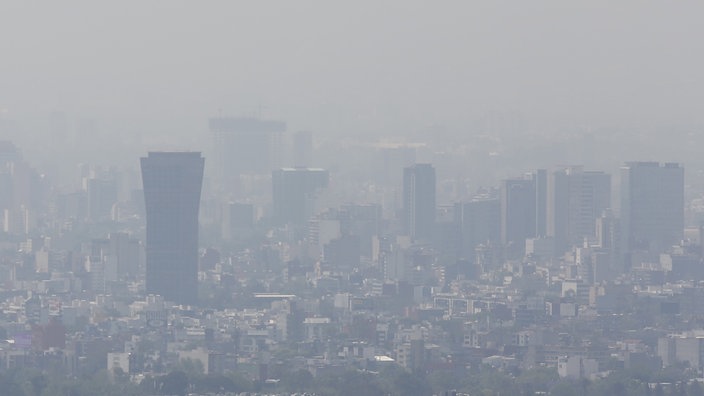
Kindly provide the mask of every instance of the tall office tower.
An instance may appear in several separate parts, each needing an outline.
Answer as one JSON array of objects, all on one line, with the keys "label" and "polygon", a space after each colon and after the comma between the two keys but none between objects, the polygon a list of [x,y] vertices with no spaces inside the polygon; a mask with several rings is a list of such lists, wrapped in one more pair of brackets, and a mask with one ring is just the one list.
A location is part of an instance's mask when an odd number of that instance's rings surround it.
[{"label": "tall office tower", "polygon": [[380,235],[382,224],[382,206],[379,204],[347,204],[341,206],[338,216],[341,234],[345,234],[356,235],[360,237],[361,254],[366,257],[373,257],[373,237]]},{"label": "tall office tower", "polygon": [[308,131],[300,131],[294,134],[292,143],[293,153],[293,163],[294,167],[308,167],[312,166],[313,156],[313,142],[312,133]]},{"label": "tall office tower", "polygon": [[538,169],[533,176],[535,184],[536,207],[535,212],[536,217],[535,224],[536,227],[535,232],[535,237],[543,237],[547,235],[547,195],[548,177],[547,170],[543,169]]},{"label": "tall office tower", "polygon": [[118,197],[117,184],[115,178],[91,178],[84,181],[86,189],[88,204],[88,218],[92,221],[98,221],[110,219],[113,205],[118,202]]},{"label": "tall office tower", "polygon": [[23,160],[20,150],[12,143],[8,141],[0,141],[0,229],[6,232],[14,234],[26,234],[34,230],[33,222],[29,220],[39,208],[43,206],[48,195],[46,180],[42,177]]},{"label": "tall office tower", "polygon": [[431,164],[416,164],[412,166],[404,168],[403,179],[403,222],[405,230],[411,238],[419,240],[425,240],[430,241],[433,236],[436,212],[436,181],[435,170]]},{"label": "tall office tower", "polygon": [[611,210],[606,210],[596,221],[596,246],[592,247],[596,254],[605,257],[609,267],[608,269],[602,267],[602,272],[605,270],[612,274],[620,274],[625,272],[624,263],[621,247],[622,240],[619,220],[615,218]]},{"label": "tall office tower", "polygon": [[281,137],[286,128],[286,123],[277,121],[263,120],[255,118],[241,118],[219,117],[209,119],[209,128],[213,136],[214,175],[220,187],[228,192],[240,193],[242,188],[240,184],[240,176],[248,174],[261,175],[267,175],[274,169],[281,167]]},{"label": "tall office tower", "polygon": [[439,205],[436,210],[434,230],[432,243],[434,248],[443,256],[457,260],[462,258],[462,242],[461,225],[457,220],[459,215],[455,213],[459,205]]},{"label": "tall office tower", "polygon": [[547,224],[547,235],[554,238],[556,248],[558,253],[564,252],[571,246],[582,246],[584,238],[595,239],[595,221],[601,216],[603,212],[611,207],[611,178],[609,174],[599,171],[585,171],[580,167],[567,167],[550,173],[548,179],[547,210],[546,214]]},{"label": "tall office tower", "polygon": [[458,203],[455,206],[456,221],[460,226],[460,231],[462,240],[461,257],[470,261],[473,263],[476,255],[476,247],[481,244],[497,246],[500,242],[501,238],[501,204],[499,199],[479,199],[468,202]]},{"label": "tall office tower", "polygon": [[603,214],[596,220],[596,241],[599,248],[618,251],[621,242],[620,237],[620,225],[617,219],[615,219],[611,210],[605,210]]},{"label": "tall office tower", "polygon": [[507,247],[507,252],[510,258],[520,258],[523,254],[525,250],[525,239],[536,237],[536,192],[535,179],[532,177],[528,178],[507,179],[502,181],[500,194],[501,214],[501,243]]},{"label": "tall office tower", "polygon": [[282,168],[272,172],[273,216],[274,223],[279,225],[290,224],[300,226],[305,225],[314,212],[316,194],[319,189],[327,187],[329,179],[328,171],[316,168]]},{"label": "tall office tower", "polygon": [[661,253],[682,240],[684,231],[684,169],[677,163],[666,163],[662,165],[656,162],[628,162],[621,169],[621,203],[622,235],[624,239],[622,248],[628,253],[637,250],[655,254]]},{"label": "tall office tower", "polygon": [[198,236],[198,217],[204,166],[204,159],[199,152],[150,152],[147,157],[141,158],[141,165],[146,211],[146,290],[148,294],[159,294],[167,300],[182,304],[194,304],[197,300]]}]

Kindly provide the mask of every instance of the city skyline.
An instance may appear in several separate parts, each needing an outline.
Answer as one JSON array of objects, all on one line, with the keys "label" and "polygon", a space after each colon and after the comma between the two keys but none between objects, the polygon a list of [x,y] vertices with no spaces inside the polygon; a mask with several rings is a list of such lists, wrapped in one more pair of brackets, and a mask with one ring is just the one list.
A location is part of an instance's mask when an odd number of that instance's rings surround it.
[{"label": "city skyline", "polygon": [[704,123],[703,2],[617,2],[597,0],[509,2],[392,0],[384,2],[337,2],[173,1],[164,3],[71,1],[38,4],[6,1],[0,14],[0,390],[1,396],[215,396],[491,396],[704,396]]}]

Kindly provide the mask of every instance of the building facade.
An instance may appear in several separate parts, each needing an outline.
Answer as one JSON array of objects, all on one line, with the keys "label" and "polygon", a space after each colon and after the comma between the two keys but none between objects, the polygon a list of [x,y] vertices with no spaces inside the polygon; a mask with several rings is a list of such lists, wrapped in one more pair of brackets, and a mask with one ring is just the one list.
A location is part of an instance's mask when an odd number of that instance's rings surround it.
[{"label": "building facade", "polygon": [[568,167],[554,171],[548,177],[547,214],[547,235],[553,237],[559,253],[566,251],[571,246],[581,246],[585,238],[592,240],[596,237],[596,221],[605,211],[611,207],[611,178],[609,174],[599,171],[586,171],[579,167]]},{"label": "building facade", "polygon": [[404,168],[403,179],[403,220],[405,232],[414,239],[430,240],[432,238],[435,225],[436,207],[436,179],[435,170],[433,166],[429,164],[416,164],[412,166]]},{"label": "building facade", "polygon": [[305,225],[314,212],[316,192],[320,189],[328,186],[329,174],[327,170],[316,168],[282,168],[272,172],[273,214],[274,223],[278,225],[292,224],[300,226]]},{"label": "building facade", "polygon": [[628,162],[621,169],[621,211],[623,246],[626,252],[641,251],[656,254],[662,253],[682,240],[684,231],[684,169],[677,163],[666,163],[662,165],[656,162]]},{"label": "building facade", "polygon": [[531,177],[524,178],[508,179],[502,181],[500,194],[501,216],[501,242],[506,247],[510,257],[522,257],[525,249],[525,239],[536,237],[536,195],[535,180]]},{"label": "building facade", "polygon": [[209,119],[209,128],[213,141],[213,151],[214,163],[212,175],[217,189],[222,192],[232,194],[235,198],[240,199],[246,196],[241,179],[242,175],[266,175],[273,170],[282,166],[280,160],[282,156],[282,136],[287,127],[284,122],[269,120],[264,120],[252,117],[217,117]]},{"label": "building facade", "polygon": [[141,165],[147,222],[146,251],[146,293],[161,295],[167,300],[182,304],[193,304],[197,302],[198,238],[198,219],[204,164],[204,159],[199,152],[150,152],[147,157],[141,158]]}]

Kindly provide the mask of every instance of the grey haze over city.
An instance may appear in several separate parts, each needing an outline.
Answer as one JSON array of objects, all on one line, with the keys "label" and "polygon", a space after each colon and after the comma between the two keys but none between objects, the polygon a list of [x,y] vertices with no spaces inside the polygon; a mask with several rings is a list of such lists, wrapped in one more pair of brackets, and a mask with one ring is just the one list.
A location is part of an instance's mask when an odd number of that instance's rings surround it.
[{"label": "grey haze over city", "polygon": [[170,395],[264,396],[385,395],[461,396],[492,395],[704,395],[704,76],[704,1],[312,1],[94,1],[28,2],[0,0],[0,394],[9,396]]},{"label": "grey haze over city", "polygon": [[[350,2],[299,1],[295,2],[214,1],[204,2],[109,2],[73,1],[40,5],[22,2],[5,2],[0,19],[3,59],[0,65],[0,107],[7,132],[41,146],[48,134],[51,114],[63,116],[71,129],[90,122],[86,151],[100,150],[101,142],[126,150],[156,146],[166,141],[205,148],[203,119],[216,115],[262,115],[286,120],[291,130],[313,130],[320,139],[339,136],[412,136],[427,140],[427,131],[439,129],[457,137],[491,132],[481,122],[487,118],[509,118],[515,123],[511,134],[533,133],[557,135],[586,130],[599,136],[603,129],[667,135],[670,128],[701,127],[704,84],[700,16],[704,10],[700,2],[629,2],[591,1],[566,2],[541,0],[528,2],[493,2],[461,1],[432,5],[422,1]],[[641,147],[646,157],[656,157],[652,147]],[[28,154],[40,148],[24,147]]]}]

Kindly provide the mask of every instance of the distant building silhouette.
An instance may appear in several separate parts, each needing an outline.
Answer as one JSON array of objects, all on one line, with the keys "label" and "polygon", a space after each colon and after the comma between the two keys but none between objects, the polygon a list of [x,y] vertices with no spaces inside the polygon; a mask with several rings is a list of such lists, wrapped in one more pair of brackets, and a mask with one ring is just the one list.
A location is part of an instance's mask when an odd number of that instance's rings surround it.
[{"label": "distant building silhouette", "polygon": [[91,260],[97,260],[105,262],[114,270],[114,278],[121,278],[126,276],[131,277],[136,277],[139,271],[140,258],[142,246],[140,244],[139,240],[131,238],[129,234],[120,232],[110,233],[107,238],[101,239],[93,239],[91,243]]},{"label": "distant building silhouette", "polygon": [[585,171],[580,167],[567,167],[550,173],[548,177],[547,212],[547,235],[554,238],[556,248],[560,254],[565,251],[571,246],[581,246],[585,237],[593,240],[596,236],[595,224],[597,219],[611,206],[611,178],[609,174],[599,171]]},{"label": "distant building silhouette", "polygon": [[460,231],[462,240],[461,249],[461,257],[474,263],[475,249],[481,244],[488,244],[499,245],[501,237],[501,231],[500,227],[501,219],[501,205],[499,200],[494,198],[484,198],[455,204],[455,212],[456,220],[460,227]]},{"label": "distant building silhouette", "polygon": [[47,195],[46,185],[37,172],[33,169],[23,160],[20,150],[12,142],[0,140],[0,230],[12,234],[30,234],[35,213],[42,205]]},{"label": "distant building silhouette", "polygon": [[535,209],[535,237],[543,237],[547,235],[547,214],[548,174],[546,169],[539,169],[534,172],[533,176],[535,189],[536,204]]},{"label": "distant building silhouette", "polygon": [[434,167],[430,164],[416,164],[412,166],[404,168],[403,179],[403,221],[405,232],[414,239],[430,240],[433,236],[436,212],[436,177]]},{"label": "distant building silhouette", "polygon": [[328,186],[329,175],[327,170],[316,168],[282,168],[272,172],[273,214],[274,223],[280,225],[286,224],[305,225],[313,213],[316,193],[320,189]]},{"label": "distant building silhouette", "polygon": [[622,235],[624,239],[623,248],[628,252],[636,250],[646,251],[652,254],[657,254],[661,253],[682,240],[684,231],[684,169],[677,163],[666,163],[662,165],[656,162],[628,162],[621,169],[621,203]]},{"label": "distant building silhouette", "polygon": [[146,255],[146,293],[161,295],[167,300],[183,304],[195,304],[197,299],[198,233],[198,216],[204,165],[204,159],[199,152],[150,152],[147,157],[141,158],[141,164],[147,220]]},{"label": "distant building silhouette", "polygon": [[501,185],[500,194],[501,216],[501,243],[510,249],[509,256],[516,258],[523,256],[525,248],[525,239],[536,237],[536,195],[535,180],[531,177],[519,178],[503,180]]},{"label": "distant building silhouette", "polygon": [[209,119],[209,128],[212,134],[213,142],[214,166],[214,176],[220,188],[238,194],[242,193],[239,177],[245,174],[266,175],[274,169],[281,167],[281,137],[287,126],[284,122],[260,119],[251,117],[218,117]]},{"label": "distant building silhouette", "polygon": [[104,178],[89,178],[84,181],[87,193],[88,209],[88,218],[94,221],[109,219],[113,205],[118,201],[118,196],[117,185],[114,179]]},{"label": "distant building silhouette", "polygon": [[235,236],[240,236],[245,235],[253,229],[256,215],[255,206],[249,203],[229,202],[223,205],[221,228],[221,236],[227,240]]}]

